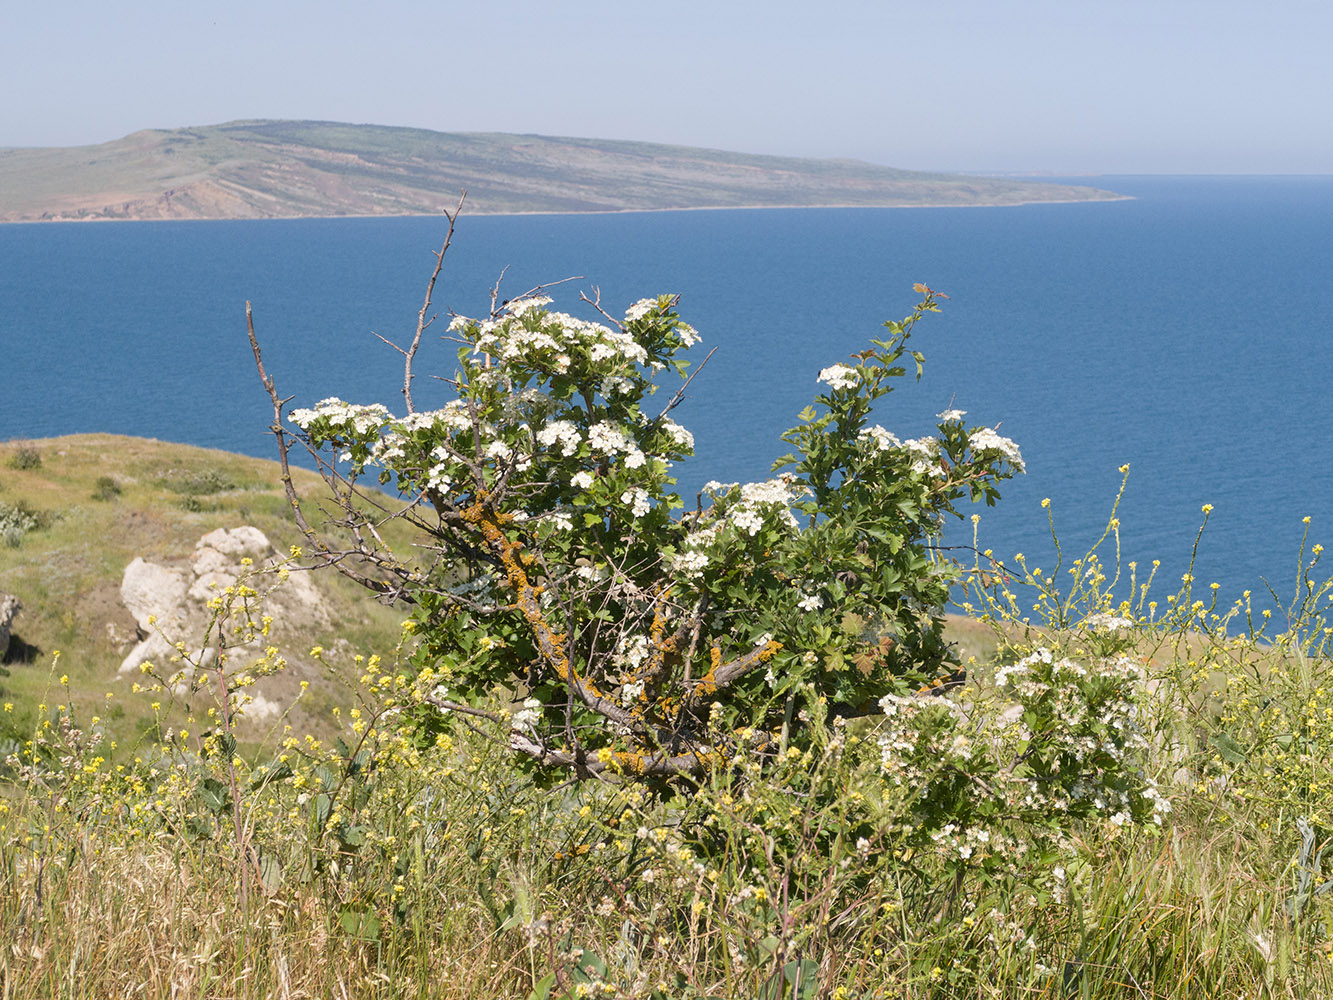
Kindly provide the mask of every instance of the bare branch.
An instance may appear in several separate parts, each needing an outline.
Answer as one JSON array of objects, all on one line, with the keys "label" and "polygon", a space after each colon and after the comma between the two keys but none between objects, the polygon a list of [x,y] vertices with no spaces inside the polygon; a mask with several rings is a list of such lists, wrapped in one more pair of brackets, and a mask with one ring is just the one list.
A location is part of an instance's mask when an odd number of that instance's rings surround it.
[{"label": "bare branch", "polygon": [[664,417],[683,400],[685,392],[693,378],[699,373],[711,358],[718,348],[714,346],[699,365],[686,379],[680,388],[673,396],[656,419],[660,421]]},{"label": "bare branch", "polygon": [[461,213],[466,196],[466,191],[462,191],[455,212],[443,211],[449,225],[441,249],[436,254],[436,264],[428,282],[423,303],[419,312],[417,326],[411,346],[405,353],[405,363],[403,392],[408,413],[415,412],[411,393],[411,383],[413,378],[412,365],[424,331],[434,322],[434,316],[427,320],[427,314],[431,306],[434,287],[441,272],[445,255],[450,245],[458,217]]}]

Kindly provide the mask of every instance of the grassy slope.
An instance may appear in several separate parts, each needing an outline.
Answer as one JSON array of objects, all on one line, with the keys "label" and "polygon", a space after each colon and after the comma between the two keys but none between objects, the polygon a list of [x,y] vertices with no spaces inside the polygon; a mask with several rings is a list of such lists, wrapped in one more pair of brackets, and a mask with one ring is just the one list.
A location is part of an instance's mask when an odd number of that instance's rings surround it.
[{"label": "grassy slope", "polygon": [[[55,516],[49,526],[26,534],[17,549],[0,545],[0,590],[18,596],[24,605],[13,626],[17,640],[10,652],[9,677],[0,676],[0,695],[26,710],[42,700],[50,684],[53,652],[61,651],[59,673],[68,673],[75,701],[87,705],[129,685],[115,679],[118,666],[133,644],[136,623],[120,602],[119,590],[125,567],[137,556],[167,564],[187,558],[202,535],[219,527],[256,526],[280,552],[301,540],[281,491],[277,463],[191,446],[105,434],[84,434],[27,443],[43,456],[40,468],[20,470],[8,464],[23,442],[0,443],[0,503]],[[392,652],[405,611],[382,607],[352,583],[329,571],[317,577],[334,609],[335,627],[324,629],[296,625],[280,635],[284,652],[297,668],[277,681],[269,696],[290,697],[300,679],[318,679],[321,672],[303,655],[313,644],[347,652]],[[994,646],[993,630],[967,618],[950,620],[950,634],[964,661],[970,654],[984,660]],[[216,473],[233,488],[195,498],[202,511],[184,510],[187,497],[169,487],[199,473]],[[303,498],[317,497],[322,484],[313,473],[295,470]],[[98,478],[110,475],[122,492],[113,500],[94,500]],[[312,709],[329,701],[316,688]]]},{"label": "grassy slope", "polygon": [[906,171],[850,160],[820,160],[765,156],[648,143],[492,133],[444,133],[408,128],[301,121],[241,121],[206,127],[143,131],[98,146],[0,150],[0,222],[61,219],[233,218],[437,213],[466,188],[472,213],[605,211],[718,207],[845,205],[872,206],[1013,204],[1044,201],[1109,199],[1118,196],[1090,188]]},{"label": "grassy slope", "polygon": [[[85,434],[27,443],[40,451],[40,468],[17,470],[8,464],[20,443],[0,443],[0,503],[56,515],[50,526],[27,533],[17,549],[0,545],[0,590],[17,595],[24,605],[13,626],[19,642],[11,646],[8,678],[0,675],[0,691],[24,713],[41,700],[50,685],[53,652],[60,650],[59,673],[68,674],[74,702],[87,706],[99,702],[107,691],[125,694],[129,681],[116,679],[118,665],[133,645],[136,623],[120,601],[119,590],[125,567],[137,556],[159,563],[188,558],[200,536],[219,527],[257,526],[280,552],[301,541],[282,491],[276,463],[184,445],[103,434]],[[392,652],[405,612],[376,605],[361,589],[330,572],[317,578],[336,624],[320,630],[298,622],[280,623],[279,641],[294,668],[268,696],[290,698],[301,679],[312,679],[316,695],[305,700],[315,714],[333,698],[321,682],[324,673],[303,655],[316,643],[340,652]],[[188,497],[168,487],[200,473],[216,473],[232,488],[194,498],[198,511],[184,509]],[[92,498],[99,477],[110,476],[122,490],[118,498],[100,501]],[[298,470],[297,481],[304,497],[317,496],[318,477]],[[350,659],[334,654],[331,662]]]}]

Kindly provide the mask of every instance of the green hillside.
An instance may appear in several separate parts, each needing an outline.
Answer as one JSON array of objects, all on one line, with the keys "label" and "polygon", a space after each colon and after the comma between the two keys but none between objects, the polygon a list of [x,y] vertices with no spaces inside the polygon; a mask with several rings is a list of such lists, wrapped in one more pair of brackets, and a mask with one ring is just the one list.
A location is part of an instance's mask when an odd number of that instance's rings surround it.
[{"label": "green hillside", "polygon": [[317,122],[255,120],[202,127],[143,131],[97,146],[0,149],[0,221],[111,219],[196,219],[433,214],[453,204],[465,188],[471,213],[574,212],[738,207],[996,205],[1054,201],[1115,199],[1119,195],[1091,188],[900,170],[852,160],[821,160],[754,155],[649,143],[493,133],[445,133],[409,128]]},{"label": "green hillside", "polygon": [[[117,668],[145,634],[122,600],[122,580],[133,559],[178,568],[187,566],[203,536],[219,529],[258,528],[280,555],[302,540],[282,487],[278,463],[193,446],[106,434],[84,434],[36,441],[0,443],[0,594],[12,594],[22,602],[7,651],[0,649],[0,699],[16,706],[0,725],[0,735],[32,720],[35,705],[50,698],[55,673],[68,676],[68,694],[82,704],[100,703],[110,692],[116,705],[126,698],[138,672],[128,677]],[[392,653],[406,610],[379,605],[357,586],[331,572],[312,575],[321,598],[321,614],[292,616],[275,624],[275,637],[291,660],[290,675],[272,679],[266,698],[292,701],[303,679],[312,687],[290,720],[317,729],[327,725],[326,710],[338,682],[329,669],[350,663],[353,653]],[[303,498],[320,498],[322,483],[313,472],[293,470]],[[305,654],[316,644],[330,650],[322,666]],[[112,729],[127,738],[136,718],[115,722]],[[168,638],[197,642],[203,635],[173,634]],[[261,587],[277,582],[270,574]]]}]

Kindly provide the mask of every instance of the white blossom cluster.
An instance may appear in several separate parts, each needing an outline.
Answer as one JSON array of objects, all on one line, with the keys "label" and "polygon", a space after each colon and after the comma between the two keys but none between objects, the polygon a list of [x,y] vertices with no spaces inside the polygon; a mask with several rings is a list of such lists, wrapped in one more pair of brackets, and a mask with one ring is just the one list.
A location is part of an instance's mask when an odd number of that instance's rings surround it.
[{"label": "white blossom cluster", "polygon": [[513,714],[511,721],[512,728],[516,730],[533,733],[542,713],[542,704],[538,699],[529,698],[524,701],[521,709]]},{"label": "white blossom cluster", "polygon": [[902,446],[912,457],[911,471],[918,474],[923,474],[936,470],[939,453],[939,442],[936,438],[927,436],[920,438],[903,441]]},{"label": "white blossom cluster", "polygon": [[626,504],[631,510],[632,516],[637,519],[647,514],[650,508],[649,496],[645,490],[639,487],[632,487],[622,493],[620,498],[622,503]]},{"label": "white blossom cluster", "polygon": [[314,409],[298,409],[291,412],[289,419],[303,430],[308,431],[318,422],[328,428],[328,436],[343,436],[355,438],[363,438],[377,431],[386,423],[393,419],[387,408],[379,404],[360,405],[348,403],[333,396],[320,401]]},{"label": "white blossom cluster", "polygon": [[[1135,698],[1143,675],[1140,666],[1128,657],[1108,658],[1089,666],[1042,647],[1015,663],[1000,668],[995,674],[995,687],[1018,701],[1010,710],[985,713],[962,709],[950,700],[889,695],[879,701],[885,716],[877,734],[883,773],[888,781],[912,789],[921,802],[930,802],[935,794],[948,795],[948,773],[966,773],[983,760],[1002,813],[1024,813],[1044,820],[1065,815],[1096,815],[1116,826],[1139,818],[1159,825],[1172,808],[1168,799],[1137,768],[1138,755],[1147,750],[1147,740],[1139,725]],[[996,847],[988,838],[945,822],[935,830],[924,829],[945,855],[966,861]],[[1043,720],[1036,733],[1027,726],[1033,713]]]},{"label": "white blossom cluster", "polygon": [[508,316],[480,321],[460,316],[451,321],[450,330],[455,332],[475,329],[474,354],[490,356],[504,362],[536,363],[546,357],[555,360],[557,370],[568,369],[574,356],[584,356],[594,364],[611,361],[618,364],[645,365],[648,360],[647,351],[627,332],[558,312],[548,312],[544,307],[552,301],[543,295],[514,301],[508,305]]},{"label": "white blossom cluster", "polygon": [[741,485],[739,498],[729,504],[726,511],[727,520],[738,530],[750,536],[756,535],[764,523],[765,517],[776,516],[788,529],[795,530],[799,524],[789,508],[796,496],[789,478],[780,477],[765,481]]},{"label": "white blossom cluster", "polygon": [[862,429],[858,435],[858,442],[867,443],[876,451],[883,452],[900,447],[902,443],[896,436],[880,425],[875,425]]},{"label": "white blossom cluster", "polygon": [[1135,623],[1132,619],[1119,615],[1112,614],[1108,612],[1100,612],[1089,615],[1084,619],[1083,624],[1094,631],[1105,632],[1112,632],[1133,627]]},{"label": "white blossom cluster", "polygon": [[700,578],[710,561],[709,551],[716,541],[722,529],[720,522],[690,532],[683,541],[681,548],[670,560],[670,568],[672,572],[687,579]]},{"label": "white blossom cluster", "polygon": [[830,385],[833,389],[838,390],[855,388],[860,383],[860,377],[856,369],[843,364],[836,364],[821,370],[817,378],[818,382]]},{"label": "white blossom cluster", "polygon": [[1010,439],[1002,436],[990,428],[981,428],[972,432],[969,438],[969,444],[972,450],[978,454],[997,453],[1003,458],[1017,471],[1023,472],[1025,468],[1019,447]]},{"label": "white blossom cluster", "polygon": [[561,455],[568,457],[576,454],[582,439],[580,430],[572,421],[565,419],[550,420],[536,433],[536,440],[542,446],[549,449],[557,447]]}]

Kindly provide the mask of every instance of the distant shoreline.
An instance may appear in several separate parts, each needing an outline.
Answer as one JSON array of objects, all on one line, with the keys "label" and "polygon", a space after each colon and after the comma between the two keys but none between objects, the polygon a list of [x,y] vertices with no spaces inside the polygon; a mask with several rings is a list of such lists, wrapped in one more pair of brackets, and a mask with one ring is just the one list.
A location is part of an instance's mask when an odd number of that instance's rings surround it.
[{"label": "distant shoreline", "polygon": [[[839,203],[815,205],[732,205],[644,208],[600,209],[576,211],[468,211],[465,204],[463,216],[475,218],[488,217],[521,217],[648,214],[683,212],[790,210],[800,211],[836,209],[840,210],[995,209],[1016,208],[1040,205],[1113,203],[1134,200],[1137,196],[1117,194],[1113,197],[1058,199],[1036,199],[1029,201],[958,204],[941,203],[886,205],[872,205]],[[157,218],[137,217],[115,218],[103,216],[16,220],[0,220],[0,225],[49,225],[53,224],[230,222],[362,219],[408,219],[439,218],[444,214],[442,208],[440,213],[297,215]]]}]

